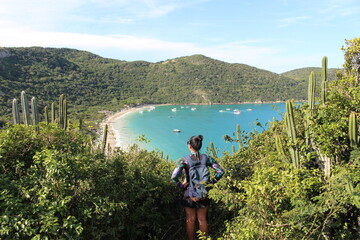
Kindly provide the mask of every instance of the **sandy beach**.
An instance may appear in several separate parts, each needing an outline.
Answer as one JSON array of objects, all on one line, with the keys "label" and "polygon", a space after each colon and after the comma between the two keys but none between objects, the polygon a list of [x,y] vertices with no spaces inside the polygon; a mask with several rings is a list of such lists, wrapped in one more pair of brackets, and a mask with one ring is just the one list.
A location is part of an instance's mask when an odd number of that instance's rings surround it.
[{"label": "sandy beach", "polygon": [[108,145],[112,150],[119,146],[117,145],[118,141],[116,138],[116,131],[114,128],[113,123],[118,119],[126,114],[130,113],[134,111],[140,111],[145,108],[151,107],[153,105],[149,106],[143,106],[128,108],[124,109],[121,111],[113,114],[107,117],[100,125],[101,128],[103,129],[105,125],[108,125],[108,129],[107,142]]}]

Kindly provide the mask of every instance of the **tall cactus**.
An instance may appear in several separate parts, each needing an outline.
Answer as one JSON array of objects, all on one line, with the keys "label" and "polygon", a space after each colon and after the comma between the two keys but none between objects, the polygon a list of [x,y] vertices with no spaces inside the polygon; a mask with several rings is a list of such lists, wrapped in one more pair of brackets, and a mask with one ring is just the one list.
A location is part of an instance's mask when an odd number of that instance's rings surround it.
[{"label": "tall cactus", "polygon": [[55,103],[53,102],[52,101],[51,108],[51,122],[54,123],[55,123],[56,119],[55,107]]},{"label": "tall cactus", "polygon": [[13,123],[15,124],[19,124],[20,122],[20,115],[18,106],[18,102],[17,99],[13,99],[12,103],[12,107]]},{"label": "tall cactus", "polygon": [[243,145],[241,135],[240,124],[236,124],[236,129],[237,139],[239,147],[239,149],[243,147]]},{"label": "tall cactus", "polygon": [[353,148],[357,148],[359,144],[358,133],[357,115],[355,112],[351,112],[349,118],[349,124],[348,133],[350,142],[350,146]]},{"label": "tall cactus", "polygon": [[38,111],[36,98],[34,97],[32,97],[31,100],[31,109],[32,123],[33,125],[37,125],[39,122],[39,116]]},{"label": "tall cactus", "polygon": [[311,72],[310,76],[309,77],[308,95],[308,102],[309,106],[310,114],[312,114],[315,106],[315,95],[316,77],[314,72]]},{"label": "tall cactus", "polygon": [[102,152],[105,153],[107,142],[108,129],[108,125],[106,124],[104,127],[102,146]]},{"label": "tall cactus", "polygon": [[322,104],[325,105],[326,101],[327,83],[327,72],[328,60],[326,56],[324,56],[322,60],[322,73],[321,71],[322,81],[321,98]]},{"label": "tall cactus", "polygon": [[59,98],[58,112],[59,118],[59,124],[60,128],[63,128],[64,126],[64,117],[63,112],[64,96],[62,93]]},{"label": "tall cactus", "polygon": [[63,104],[63,112],[62,110],[64,122],[63,129],[67,129],[68,128],[68,124],[67,111],[67,101],[68,100],[64,99]]},{"label": "tall cactus", "polygon": [[25,125],[30,125],[30,119],[29,106],[26,93],[24,92],[26,91],[22,91],[21,94],[21,103],[22,107],[23,119]]},{"label": "tall cactus", "polygon": [[285,151],[282,141],[281,137],[277,135],[276,137],[275,135],[275,145],[277,153],[279,157],[283,162],[288,163],[288,159],[286,157]]},{"label": "tall cactus", "polygon": [[217,154],[214,146],[214,143],[211,141],[209,144],[209,149],[211,153],[211,155],[215,158],[217,158]]},{"label": "tall cactus", "polygon": [[299,151],[298,147],[296,145],[296,141],[297,137],[295,123],[294,115],[293,110],[293,105],[292,101],[288,100],[286,103],[285,121],[288,135],[291,140],[291,145],[294,145],[289,148],[291,156],[291,157],[293,165],[295,168],[299,168],[300,164],[300,160]]},{"label": "tall cactus", "polygon": [[58,121],[60,128],[67,129],[68,124],[67,115],[67,101],[64,97],[64,94],[61,94],[59,98],[59,110],[58,108],[59,121]]},{"label": "tall cactus", "polygon": [[235,154],[236,153],[236,149],[234,145],[232,145],[232,153]]},{"label": "tall cactus", "polygon": [[44,109],[44,119],[47,125],[48,123],[49,125],[49,115],[48,106],[45,106]]}]

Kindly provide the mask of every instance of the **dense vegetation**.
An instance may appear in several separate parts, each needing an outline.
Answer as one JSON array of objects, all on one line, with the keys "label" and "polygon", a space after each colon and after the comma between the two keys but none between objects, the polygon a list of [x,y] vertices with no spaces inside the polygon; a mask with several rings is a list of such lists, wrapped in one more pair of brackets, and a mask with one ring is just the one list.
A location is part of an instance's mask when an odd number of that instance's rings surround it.
[{"label": "dense vegetation", "polygon": [[178,104],[191,103],[221,103],[267,101],[284,101],[289,98],[306,99],[306,90],[299,85],[299,81],[288,77],[242,64],[231,64],[216,60],[200,55],[189,56],[156,63],[141,61],[128,62],[103,58],[88,52],[69,49],[60,49],[33,47],[31,48],[0,48],[0,116],[8,116],[12,99],[19,96],[21,91],[25,91],[31,96],[36,96],[39,100],[40,110],[46,105],[50,105],[56,96],[64,94],[69,101],[69,110],[84,118],[94,117],[94,113],[103,110],[117,111],[127,105],[139,104],[170,103]]},{"label": "dense vegetation", "polygon": [[[360,168],[359,136],[360,88],[359,84],[360,60],[360,38],[346,41],[344,71],[337,75],[341,78],[330,83],[322,74],[320,91],[314,90],[315,82],[309,83],[308,102],[293,106],[293,101],[288,101],[284,120],[272,122],[266,131],[259,133],[240,133],[241,137],[231,140],[243,142],[234,153],[225,153],[224,157],[217,159],[227,172],[210,192],[213,202],[209,216],[211,239],[324,239],[360,239]],[[71,124],[66,131],[55,124],[41,123],[35,127],[22,124],[8,125],[0,133],[0,239],[184,239],[184,214],[179,202],[180,192],[169,179],[174,163],[166,161],[159,152],[147,152],[134,146],[127,152],[117,150],[107,156],[92,146],[87,134]],[[315,91],[321,93],[318,98],[314,98]]]}]

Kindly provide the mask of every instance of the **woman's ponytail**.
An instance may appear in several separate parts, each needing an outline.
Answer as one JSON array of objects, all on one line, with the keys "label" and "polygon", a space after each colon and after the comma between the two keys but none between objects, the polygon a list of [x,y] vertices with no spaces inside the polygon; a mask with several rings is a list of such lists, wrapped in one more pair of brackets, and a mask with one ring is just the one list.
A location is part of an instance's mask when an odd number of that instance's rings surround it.
[{"label": "woman's ponytail", "polygon": [[192,136],[189,141],[189,143],[191,146],[196,152],[195,154],[197,159],[200,159],[199,149],[200,150],[202,146],[203,136],[201,135],[197,135],[199,136]]}]

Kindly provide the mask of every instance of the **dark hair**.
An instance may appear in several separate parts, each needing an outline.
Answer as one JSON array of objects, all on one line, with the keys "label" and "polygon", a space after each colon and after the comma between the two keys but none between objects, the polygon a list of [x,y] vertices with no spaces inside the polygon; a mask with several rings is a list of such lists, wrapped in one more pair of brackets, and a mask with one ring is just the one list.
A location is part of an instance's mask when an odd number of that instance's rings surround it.
[{"label": "dark hair", "polygon": [[192,136],[188,142],[188,144],[190,144],[193,149],[198,152],[201,148],[202,146],[203,136],[201,135],[197,135],[199,136]]}]

